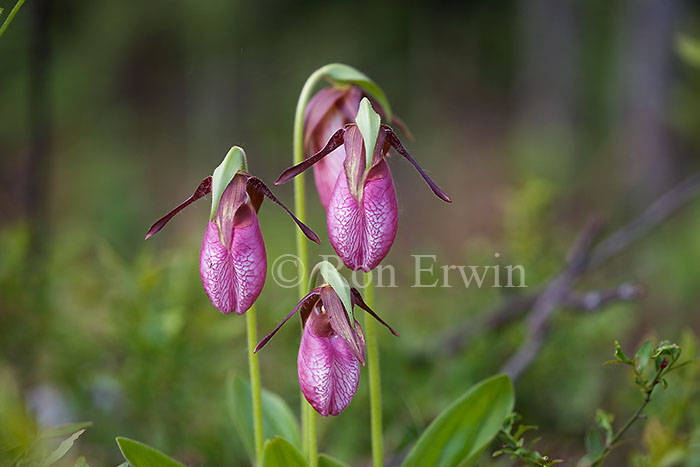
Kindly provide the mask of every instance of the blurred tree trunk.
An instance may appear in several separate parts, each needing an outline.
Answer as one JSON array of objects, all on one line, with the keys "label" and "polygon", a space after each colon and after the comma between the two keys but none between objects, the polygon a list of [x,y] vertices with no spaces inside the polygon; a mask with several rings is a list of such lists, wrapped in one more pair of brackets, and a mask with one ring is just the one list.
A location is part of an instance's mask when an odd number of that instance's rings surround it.
[{"label": "blurred tree trunk", "polygon": [[666,129],[667,112],[669,100],[673,54],[673,35],[681,4],[680,0],[659,1],[655,0],[628,0],[621,11],[623,22],[623,48],[625,55],[621,59],[622,70],[620,84],[622,115],[620,154],[620,170],[633,196],[635,204],[642,204],[651,199],[670,186],[674,179],[675,166]]},{"label": "blurred tree trunk", "polygon": [[28,60],[29,74],[28,99],[29,148],[27,157],[25,178],[26,214],[28,225],[28,255],[23,273],[27,296],[26,304],[29,308],[19,316],[14,317],[17,321],[15,328],[23,331],[14,342],[16,348],[12,349],[11,356],[21,373],[19,377],[23,385],[33,384],[36,377],[37,346],[49,325],[46,321],[50,314],[47,292],[47,269],[49,229],[48,199],[51,165],[51,117],[50,74],[51,46],[50,42],[51,0],[36,0],[27,4],[26,11],[30,25],[29,32],[30,36]]},{"label": "blurred tree trunk", "polygon": [[521,73],[517,84],[518,140],[517,146],[522,165],[534,171],[534,175],[547,177],[565,184],[573,171],[572,133],[574,128],[576,57],[575,13],[573,0],[526,0],[519,3]]}]

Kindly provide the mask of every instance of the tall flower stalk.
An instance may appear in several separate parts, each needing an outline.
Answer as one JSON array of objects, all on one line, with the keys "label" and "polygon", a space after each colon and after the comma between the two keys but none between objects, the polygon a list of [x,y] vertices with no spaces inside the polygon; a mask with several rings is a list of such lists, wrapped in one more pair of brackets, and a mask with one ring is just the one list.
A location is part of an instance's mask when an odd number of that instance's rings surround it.
[{"label": "tall flower stalk", "polygon": [[278,200],[261,180],[247,173],[246,155],[242,148],[234,146],[211,176],[204,179],[191,196],[153,224],[146,235],[147,239],[159,232],[170,220],[188,206],[210,193],[212,194],[212,206],[200,252],[200,274],[203,286],[212,304],[223,313],[247,314],[247,326],[255,450],[257,464],[261,464],[264,438],[260,373],[258,358],[254,351],[257,340],[256,319],[253,304],[260,294],[264,285],[267,266],[266,252],[257,216],[257,212],[265,196],[282,207],[292,218],[308,239],[320,243],[317,235],[297,218]]},{"label": "tall flower stalk", "polygon": [[256,316],[255,306],[252,306],[247,312],[246,316],[247,320],[247,340],[248,346],[249,368],[251,387],[253,415],[254,439],[256,462],[257,465],[261,465],[264,439],[261,387],[261,381],[258,356],[254,351],[257,341]]},{"label": "tall flower stalk", "polygon": [[[389,104],[380,88],[369,78],[355,69],[344,64],[330,64],[320,68],[310,75],[303,87],[298,100],[295,115],[293,142],[293,162],[295,166],[305,160],[304,135],[304,118],[307,105],[312,96],[314,89],[322,79],[327,79],[334,83],[357,85],[373,96],[383,108],[387,118],[391,119],[391,112]],[[301,411],[303,446],[305,454],[311,467],[317,467],[316,415],[314,410],[302,396],[301,401],[302,407]],[[373,398],[371,402],[380,404],[371,408],[371,412],[380,415],[371,417],[372,423],[373,442],[372,446],[375,465],[381,465],[382,452],[381,435],[381,398]],[[300,220],[304,223],[306,216],[305,181],[302,173],[294,179],[295,212]],[[299,263],[299,271],[310,272],[307,248],[303,237],[297,233],[296,239],[297,255]],[[304,297],[308,290],[308,280],[303,276],[298,288],[300,298]],[[378,368],[374,371],[370,362],[370,372],[376,373],[375,384],[376,391],[380,391],[379,376]],[[375,355],[375,363],[378,364],[378,356],[375,337],[375,344],[372,348]]]},{"label": "tall flower stalk", "polygon": [[[371,435],[372,445],[372,454],[374,467],[383,466],[382,412],[381,379],[376,323],[370,319],[365,319],[364,323],[365,327],[365,338],[369,376],[370,406]],[[371,271],[366,274],[364,292],[365,301],[370,308],[375,308],[374,298],[373,275]]]}]

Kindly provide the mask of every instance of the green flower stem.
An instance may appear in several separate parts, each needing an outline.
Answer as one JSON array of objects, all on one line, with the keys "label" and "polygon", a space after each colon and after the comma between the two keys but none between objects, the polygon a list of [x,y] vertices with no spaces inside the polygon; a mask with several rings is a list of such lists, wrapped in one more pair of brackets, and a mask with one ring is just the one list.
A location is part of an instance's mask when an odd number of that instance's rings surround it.
[{"label": "green flower stem", "polygon": [[[372,455],[374,467],[383,467],[382,415],[381,380],[379,361],[379,352],[377,338],[377,325],[374,320],[365,315],[365,335],[367,358],[367,362],[369,374],[371,438],[372,442]],[[370,308],[374,308],[374,299],[373,276],[371,270],[367,275],[364,290],[364,300]]]},{"label": "green flower stem", "polygon": [[252,307],[246,312],[249,359],[249,367],[252,397],[253,415],[254,437],[257,466],[260,465],[262,458],[263,444],[264,440],[261,389],[261,382],[258,355],[253,353],[257,343],[257,337],[255,307]]},{"label": "green flower stem", "polygon": [[[304,117],[306,106],[311,97],[314,88],[318,82],[324,75],[325,69],[321,68],[310,75],[303,87],[297,103],[295,114],[293,141],[293,164],[296,165],[304,160],[303,134]],[[313,409],[301,394],[302,441],[304,454],[305,454],[311,467],[316,467],[318,463],[316,432],[316,418]],[[296,245],[297,257],[299,262],[298,269],[302,276],[298,288],[299,298],[305,296],[308,290],[308,284],[306,274],[311,271],[308,266],[308,255],[306,239],[303,233],[296,229]],[[305,183],[303,174],[299,174],[294,179],[295,216],[302,222],[306,221]]]},{"label": "green flower stem", "polygon": [[8,15],[6,19],[0,28],[0,37],[1,37],[9,25],[12,21],[14,17],[22,6],[26,0],[18,0]]}]

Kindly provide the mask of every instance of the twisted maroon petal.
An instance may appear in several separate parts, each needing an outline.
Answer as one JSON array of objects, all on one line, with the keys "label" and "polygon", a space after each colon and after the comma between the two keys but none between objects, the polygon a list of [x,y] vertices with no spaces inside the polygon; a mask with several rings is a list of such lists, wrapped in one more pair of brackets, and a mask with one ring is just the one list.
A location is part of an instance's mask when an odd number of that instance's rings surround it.
[{"label": "twisted maroon petal", "polygon": [[360,366],[358,361],[342,338],[328,329],[329,325],[320,320],[327,320],[326,316],[312,312],[304,328],[298,355],[298,373],[301,390],[307,400],[314,409],[323,416],[334,415],[339,415],[349,404],[356,392],[359,384]]},{"label": "twisted maroon petal", "polygon": [[152,225],[144,238],[147,239],[159,232],[172,218],[185,208],[199,199],[211,192],[212,179],[211,175],[203,180],[192,195]]}]

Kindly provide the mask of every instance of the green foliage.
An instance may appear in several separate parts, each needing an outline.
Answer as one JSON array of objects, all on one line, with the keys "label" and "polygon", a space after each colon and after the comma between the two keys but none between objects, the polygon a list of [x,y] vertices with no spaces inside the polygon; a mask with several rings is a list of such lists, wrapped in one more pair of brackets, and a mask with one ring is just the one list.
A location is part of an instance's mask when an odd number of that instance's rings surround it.
[{"label": "green foliage", "polygon": [[512,413],[510,417],[506,420],[498,436],[502,444],[499,450],[493,452],[493,458],[505,454],[510,454],[510,459],[517,459],[521,461],[526,465],[540,467],[547,467],[564,461],[557,459],[552,459],[532,449],[538,440],[533,440],[527,448],[525,445],[525,440],[523,436],[527,431],[537,429],[537,427],[529,425],[519,425],[516,431],[514,432],[516,422],[521,418],[518,414]]},{"label": "green foliage", "polygon": [[676,45],[677,51],[681,58],[687,63],[697,68],[700,68],[700,41],[685,34],[679,34],[676,38]]},{"label": "green foliage", "polygon": [[[236,375],[230,375],[227,382],[229,409],[233,423],[252,461],[255,459],[255,451],[253,435],[253,414],[250,382]],[[285,439],[296,448],[301,448],[301,443],[298,423],[294,415],[283,399],[270,391],[263,389],[262,396],[264,439],[268,440],[278,436]]]},{"label": "green foliage", "polygon": [[127,460],[131,466],[136,467],[183,467],[183,465],[168,456],[153,448],[137,441],[121,437],[117,437],[116,441],[123,456]]},{"label": "green foliage", "polygon": [[474,465],[490,442],[499,431],[512,410],[514,402],[513,388],[509,378],[504,374],[486,380],[474,386],[437,417],[420,437],[405,459],[404,467],[429,465],[434,466],[461,466]]},{"label": "green foliage", "polygon": [[318,467],[348,467],[348,464],[346,464],[325,454],[320,454],[318,457]]},{"label": "green foliage", "polygon": [[[634,358],[628,357],[623,351],[619,342],[615,341],[614,358],[616,359],[605,363],[610,364],[618,363],[627,365],[633,369],[635,383],[644,396],[641,405],[619,430],[615,431],[613,427],[614,415],[599,409],[596,413],[595,420],[598,431],[590,430],[587,435],[586,440],[587,453],[579,462],[579,466],[599,466],[614,448],[619,440],[636,421],[642,418],[644,410],[651,401],[652,394],[657,385],[662,384],[663,388],[667,387],[666,375],[670,372],[676,370],[690,361],[677,364],[681,354],[681,348],[676,344],[666,341],[661,341],[655,348],[650,341],[644,342],[635,353]],[[653,361],[653,366],[649,364]]]},{"label": "green foliage", "polygon": [[261,467],[304,467],[308,465],[306,461],[298,450],[286,440],[279,437],[276,437],[266,442],[264,447]]}]

